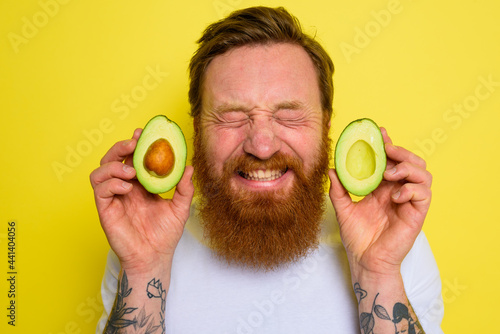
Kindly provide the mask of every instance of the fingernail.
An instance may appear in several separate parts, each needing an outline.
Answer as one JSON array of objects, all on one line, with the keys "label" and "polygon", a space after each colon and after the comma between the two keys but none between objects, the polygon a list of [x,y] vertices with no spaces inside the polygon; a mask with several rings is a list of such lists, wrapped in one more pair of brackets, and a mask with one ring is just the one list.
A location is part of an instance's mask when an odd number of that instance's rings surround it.
[{"label": "fingernail", "polygon": [[126,139],[128,140],[124,140],[123,143],[124,146],[128,145],[132,140],[133,139]]},{"label": "fingernail", "polygon": [[128,165],[124,164],[123,166],[123,170],[127,173],[130,173],[134,171],[134,168]]},{"label": "fingernail", "polygon": [[395,174],[397,170],[396,167],[394,167],[386,172],[388,172],[388,174]]},{"label": "fingernail", "polygon": [[400,191],[397,192],[392,195],[393,200],[394,199],[398,199],[399,198],[401,194],[400,195]]},{"label": "fingernail", "polygon": [[124,183],[123,181],[122,186],[124,189],[129,189],[132,185],[132,184],[125,182]]}]

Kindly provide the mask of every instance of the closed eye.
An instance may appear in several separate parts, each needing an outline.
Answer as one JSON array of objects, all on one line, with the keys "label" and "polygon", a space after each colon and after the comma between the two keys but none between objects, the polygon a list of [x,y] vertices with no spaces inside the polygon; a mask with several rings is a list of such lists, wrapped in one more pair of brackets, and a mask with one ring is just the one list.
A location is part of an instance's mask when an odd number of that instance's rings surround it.
[{"label": "closed eye", "polygon": [[235,127],[244,126],[242,125],[246,124],[249,119],[248,115],[245,112],[241,111],[227,111],[217,116],[220,125]]},{"label": "closed eye", "polygon": [[306,121],[306,116],[305,112],[301,110],[287,109],[281,109],[277,111],[276,111],[273,116],[276,121],[284,125],[288,125],[299,124]]},{"label": "closed eye", "polygon": [[307,114],[305,110],[307,109],[304,104],[299,101],[284,101],[275,106],[273,116],[277,121],[282,122],[300,122],[305,120]]}]

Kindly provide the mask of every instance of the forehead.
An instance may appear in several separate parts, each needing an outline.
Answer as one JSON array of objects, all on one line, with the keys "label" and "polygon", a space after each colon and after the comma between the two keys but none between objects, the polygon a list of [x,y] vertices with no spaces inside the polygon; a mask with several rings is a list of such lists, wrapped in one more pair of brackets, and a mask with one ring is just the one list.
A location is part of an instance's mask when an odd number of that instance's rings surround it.
[{"label": "forehead", "polygon": [[262,103],[273,102],[280,100],[298,100],[312,104],[320,103],[320,97],[317,72],[311,58],[301,46],[286,43],[278,44],[254,45],[238,47],[214,58],[207,68],[203,85],[203,92],[204,102],[222,101],[222,103],[242,102],[254,103],[258,101]]}]

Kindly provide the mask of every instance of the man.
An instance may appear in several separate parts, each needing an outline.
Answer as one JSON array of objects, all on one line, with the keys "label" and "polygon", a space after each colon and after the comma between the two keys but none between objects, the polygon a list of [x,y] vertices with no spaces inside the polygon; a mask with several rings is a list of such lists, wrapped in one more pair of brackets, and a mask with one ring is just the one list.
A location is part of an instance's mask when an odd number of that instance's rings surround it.
[{"label": "man", "polygon": [[[394,333],[394,325],[387,311],[400,304],[404,304],[419,331],[439,334],[442,315],[439,273],[421,228],[430,203],[431,176],[422,159],[401,147],[394,146],[383,129],[388,165],[381,186],[358,203],[354,203],[339,181],[334,170],[329,170],[330,143],[328,132],[331,123],[333,86],[332,82],[333,64],[321,46],[302,32],[296,19],[283,9],[256,7],[235,12],[227,18],[208,27],[199,41],[200,45],[190,64],[190,100],[195,131],[193,167],[188,166],[170,201],[147,193],[135,179],[130,159],[141,131],[136,129],[132,139],[116,143],[102,159],[101,166],[90,175],[100,220],[111,247],[102,290],[105,313],[96,330],[108,333],[341,333]],[[327,174],[330,179],[329,198],[325,199],[323,188]],[[191,182],[192,173],[198,191],[196,200],[192,202],[195,187]]]}]

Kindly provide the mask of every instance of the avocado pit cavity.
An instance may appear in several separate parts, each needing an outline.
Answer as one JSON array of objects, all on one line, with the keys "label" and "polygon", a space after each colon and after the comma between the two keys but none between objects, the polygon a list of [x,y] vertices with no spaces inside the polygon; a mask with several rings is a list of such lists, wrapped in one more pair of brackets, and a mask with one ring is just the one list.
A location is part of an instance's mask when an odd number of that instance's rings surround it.
[{"label": "avocado pit cavity", "polygon": [[355,178],[359,180],[363,180],[368,178],[374,173],[376,164],[375,154],[372,148],[366,141],[362,140],[358,140],[352,145],[347,154],[346,159],[346,168],[350,175]]},{"label": "avocado pit cavity", "polygon": [[174,169],[175,157],[174,153],[170,144],[165,138],[158,139],[150,145],[144,157],[144,168],[153,176],[162,178],[168,176],[172,171]]}]

